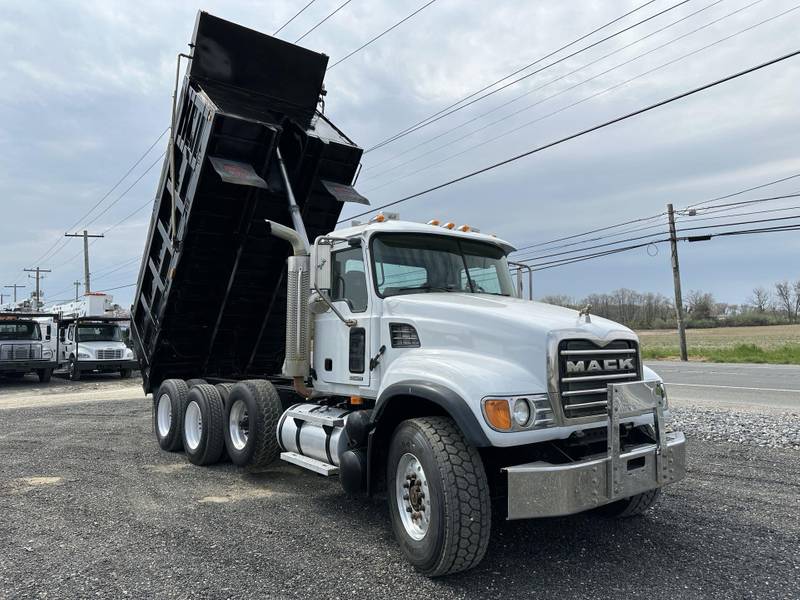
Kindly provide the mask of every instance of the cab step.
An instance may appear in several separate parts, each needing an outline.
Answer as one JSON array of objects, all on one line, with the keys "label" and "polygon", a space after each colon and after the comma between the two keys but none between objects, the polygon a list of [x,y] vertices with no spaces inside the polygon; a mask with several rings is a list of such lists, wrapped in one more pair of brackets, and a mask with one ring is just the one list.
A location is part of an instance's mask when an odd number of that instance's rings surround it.
[{"label": "cab step", "polygon": [[336,466],[310,457],[304,456],[294,452],[282,452],[279,458],[287,462],[325,476],[329,476],[338,474],[339,468]]}]

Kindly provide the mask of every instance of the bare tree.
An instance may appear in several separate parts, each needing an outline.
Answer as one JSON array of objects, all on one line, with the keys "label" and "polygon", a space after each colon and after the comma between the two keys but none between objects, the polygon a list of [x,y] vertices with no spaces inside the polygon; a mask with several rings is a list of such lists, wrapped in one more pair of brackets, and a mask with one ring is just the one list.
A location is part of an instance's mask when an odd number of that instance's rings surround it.
[{"label": "bare tree", "polygon": [[787,320],[791,323],[796,322],[800,311],[800,301],[798,297],[800,290],[800,280],[793,285],[786,281],[775,283],[775,288],[778,305],[782,311],[786,314]]},{"label": "bare tree", "polygon": [[689,313],[693,319],[708,319],[713,318],[716,304],[712,294],[703,292],[696,290],[691,290],[685,301]]},{"label": "bare tree", "polygon": [[751,298],[747,301],[754,306],[756,312],[763,313],[767,310],[771,303],[772,299],[769,290],[763,287],[758,287],[753,289]]}]

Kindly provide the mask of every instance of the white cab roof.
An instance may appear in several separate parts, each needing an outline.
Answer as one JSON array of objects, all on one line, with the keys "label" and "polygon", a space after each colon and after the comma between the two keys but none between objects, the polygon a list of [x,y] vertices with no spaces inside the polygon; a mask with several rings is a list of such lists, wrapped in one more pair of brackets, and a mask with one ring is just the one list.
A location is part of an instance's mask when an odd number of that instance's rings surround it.
[{"label": "white cab roof", "polygon": [[455,237],[467,240],[487,242],[498,246],[508,253],[516,249],[510,243],[494,236],[470,231],[464,232],[439,226],[400,220],[387,220],[383,222],[371,222],[336,230],[331,235],[335,237],[349,238],[354,237],[361,237],[367,239],[376,233],[388,232],[395,233],[413,233],[439,235]]}]

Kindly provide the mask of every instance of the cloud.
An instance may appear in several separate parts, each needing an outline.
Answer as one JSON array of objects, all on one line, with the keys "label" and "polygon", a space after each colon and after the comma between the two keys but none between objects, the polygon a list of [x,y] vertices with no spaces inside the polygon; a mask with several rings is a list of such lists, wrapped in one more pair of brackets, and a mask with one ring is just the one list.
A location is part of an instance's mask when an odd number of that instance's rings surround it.
[{"label": "cloud", "polygon": [[[112,3],[100,0],[65,3],[17,3],[4,7],[0,28],[0,152],[5,167],[0,171],[1,284],[11,283],[112,186],[168,123],[176,53],[185,50],[194,26],[196,6],[186,2]],[[799,58],[398,206],[403,217],[421,221],[436,216],[469,223],[519,243],[546,240],[661,211],[668,201],[679,205],[721,195],[799,171],[796,150],[800,125]],[[365,157],[362,190],[396,180],[367,194],[375,205],[395,199],[794,49],[800,11],[794,12],[525,127],[521,126],[793,7],[788,0],[710,4],[686,4]],[[635,3],[528,1],[440,0],[327,74],[327,114],[348,135],[366,148],[635,7]],[[800,277],[796,267],[797,243],[788,233],[686,246],[685,288],[707,288],[723,300],[740,301],[753,285],[770,283],[769,278]],[[623,286],[670,293],[671,280],[664,252],[653,258],[640,251],[538,273],[537,293],[563,292],[576,296]],[[353,2],[303,40],[303,44],[338,60],[424,3]],[[149,214],[146,210],[92,246],[92,270],[99,274],[141,253]],[[272,32],[298,10],[296,2],[207,1],[207,11],[261,31]],[[438,141],[370,171],[370,167],[526,92],[526,97],[440,139],[443,143],[536,101],[541,104],[378,178],[366,178],[438,145]],[[159,176],[156,168],[94,225],[105,229],[153,197]],[[80,257],[63,264],[80,250],[72,243],[43,266],[55,267],[46,289],[65,290],[81,274]],[[317,2],[279,34],[290,42],[321,20],[336,4]],[[686,33],[682,39],[571,90],[567,88]],[[604,30],[605,35],[667,7],[659,2]],[[136,263],[107,277],[107,285],[131,282],[138,267]],[[160,153],[159,146],[111,196],[110,202]],[[710,8],[661,32],[656,30],[704,6]],[[745,9],[695,33],[689,32],[740,8]],[[536,92],[536,88],[561,75],[564,79]],[[131,290],[119,290],[118,299],[129,302]],[[517,131],[493,142],[490,138],[516,127]],[[794,190],[790,181],[769,193]],[[651,33],[651,37],[626,49],[621,47]],[[431,168],[423,168],[460,152],[459,156]],[[573,70],[595,59],[597,63],[570,75]]]}]

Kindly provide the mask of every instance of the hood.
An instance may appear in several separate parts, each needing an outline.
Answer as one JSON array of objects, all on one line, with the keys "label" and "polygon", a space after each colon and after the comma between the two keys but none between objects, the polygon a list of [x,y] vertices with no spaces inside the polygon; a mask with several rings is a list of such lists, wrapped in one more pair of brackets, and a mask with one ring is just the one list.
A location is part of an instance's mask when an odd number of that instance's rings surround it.
[{"label": "hood", "polygon": [[479,294],[451,293],[423,293],[391,297],[384,300],[384,309],[387,314],[427,320],[432,318],[452,321],[454,325],[482,328],[486,325],[524,329],[527,334],[534,332],[545,335],[555,331],[571,331],[595,338],[608,339],[609,334],[625,333],[627,337],[634,334],[630,329],[616,322],[590,314],[588,323],[585,316],[580,316],[576,310],[517,298]]},{"label": "hood", "polygon": [[428,350],[458,350],[477,356],[481,355],[521,364],[539,377],[546,377],[547,357],[551,358],[558,341],[565,338],[590,339],[601,345],[614,339],[638,339],[630,329],[618,323],[596,316],[579,316],[576,310],[515,298],[482,294],[446,293],[424,293],[391,297],[384,300],[384,320],[388,322],[407,322],[413,324],[419,335],[422,348]]}]

